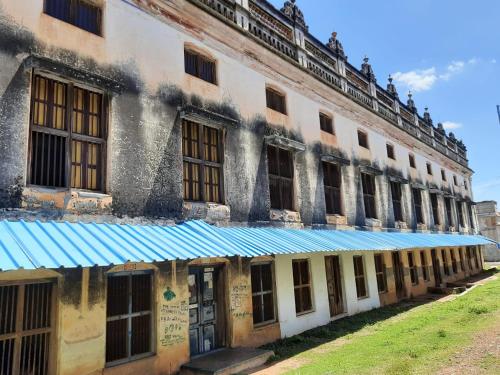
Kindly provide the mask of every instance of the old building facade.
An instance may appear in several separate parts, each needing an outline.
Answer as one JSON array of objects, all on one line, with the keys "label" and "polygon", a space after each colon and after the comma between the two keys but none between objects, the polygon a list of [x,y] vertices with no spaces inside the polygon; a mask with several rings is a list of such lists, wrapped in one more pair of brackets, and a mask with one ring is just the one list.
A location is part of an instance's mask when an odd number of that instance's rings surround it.
[{"label": "old building facade", "polygon": [[[500,241],[500,214],[497,210],[497,203],[494,201],[477,202],[477,213],[479,228],[481,234],[495,241]],[[485,261],[496,262],[500,261],[500,248],[494,244],[490,244],[483,249]]]},{"label": "old building facade", "polygon": [[[310,34],[303,14],[293,0],[277,10],[264,0],[28,0],[0,0],[0,180],[1,234],[0,310],[10,319],[0,322],[0,374],[174,373],[192,357],[221,347],[258,346],[346,316],[427,292],[426,288],[465,278],[482,270],[481,238],[475,236],[478,228],[465,145],[431,120],[428,110],[420,115],[411,96],[403,103],[390,79],[385,89],[378,82],[367,58],[359,69],[350,64],[336,33],[324,44]],[[326,232],[351,238],[342,246]]]}]

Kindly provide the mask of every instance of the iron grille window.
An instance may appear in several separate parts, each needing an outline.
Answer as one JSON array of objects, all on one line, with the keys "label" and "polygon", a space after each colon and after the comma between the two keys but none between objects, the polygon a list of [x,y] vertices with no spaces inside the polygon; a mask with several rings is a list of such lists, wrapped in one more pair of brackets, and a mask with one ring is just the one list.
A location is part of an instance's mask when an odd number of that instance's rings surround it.
[{"label": "iron grille window", "polygon": [[390,144],[387,144],[386,146],[387,150],[387,154],[388,158],[393,159],[391,160],[396,160],[394,146]]},{"label": "iron grille window", "polygon": [[252,301],[253,309],[253,319],[254,325],[258,325],[267,323],[271,323],[275,321],[274,294],[274,285],[272,267],[272,263],[267,263],[265,264],[256,264],[251,266]]},{"label": "iron grille window", "polygon": [[97,35],[101,35],[102,13],[101,8],[92,4],[91,2],[83,0],[45,0],[44,12],[53,17],[73,25],[87,31]]},{"label": "iron grille window", "polygon": [[360,130],[358,130],[358,145],[364,148],[369,149],[368,137],[367,133],[364,132]]},{"label": "iron grille window", "polygon": [[306,313],[312,311],[312,292],[310,276],[309,261],[306,259],[299,260],[292,260],[294,290],[295,304],[296,314],[301,314]]},{"label": "iron grille window", "polygon": [[48,375],[53,322],[53,285],[49,283],[41,283],[37,284],[13,285],[0,286],[0,375],[27,374]]},{"label": "iron grille window", "polygon": [[409,157],[409,161],[410,167],[415,169],[416,168],[416,164],[414,155],[410,154]]},{"label": "iron grille window", "polygon": [[447,219],[448,225],[451,226],[453,225],[452,214],[452,205],[451,198],[445,198],[445,202]]},{"label": "iron grille window", "polygon": [[414,188],[412,189],[413,193],[414,209],[416,218],[416,222],[419,224],[423,224],[424,222],[423,218],[422,205],[422,194],[420,189]]},{"label": "iron grille window", "polygon": [[267,150],[269,177],[270,194],[271,208],[283,210],[284,209],[293,210],[293,155],[291,151],[268,145]]},{"label": "iron grille window", "polygon": [[286,104],[285,95],[282,94],[270,88],[266,88],[266,101],[267,107],[283,114],[287,114],[286,108]]},{"label": "iron grille window", "polygon": [[445,275],[449,276],[450,274],[449,266],[448,264],[448,260],[446,252],[443,248],[442,253],[443,267]]},{"label": "iron grille window", "polygon": [[460,226],[463,227],[465,227],[464,213],[463,210],[463,203],[459,201],[457,203],[457,212]]},{"label": "iron grille window", "polygon": [[331,134],[334,134],[333,123],[333,119],[329,116],[326,115],[322,113],[319,114],[320,124],[320,128],[321,130]]},{"label": "iron grille window", "polygon": [[107,296],[106,354],[106,365],[111,365],[133,361],[152,354],[152,337],[151,333],[153,328],[152,311],[152,275],[148,273],[130,273],[108,276]]},{"label": "iron grille window", "polygon": [[399,221],[402,222],[403,220],[402,209],[402,202],[401,204],[402,196],[402,191],[401,184],[397,182],[391,182],[390,184],[391,190],[391,194],[395,221]]},{"label": "iron grille window", "polygon": [[361,173],[362,185],[364,202],[365,214],[365,218],[377,218],[375,206],[375,177],[369,174]]},{"label": "iron grille window", "polygon": [[410,272],[410,276],[412,284],[413,285],[418,285],[419,281],[418,276],[418,269],[416,264],[415,261],[413,252],[408,252],[408,261]]},{"label": "iron grille window", "polygon": [[324,184],[325,193],[326,209],[327,214],[333,215],[335,214],[342,215],[341,200],[341,170],[339,165],[331,163],[323,162]]},{"label": "iron grille window", "polygon": [[207,58],[193,51],[185,50],[184,54],[185,60],[185,72],[191,75],[213,84],[217,84],[216,73],[216,64],[214,61]]},{"label": "iron grille window", "polygon": [[425,251],[420,251],[420,256],[423,279],[426,281],[429,281],[429,272],[428,272],[426,256]]},{"label": "iron grille window", "polygon": [[375,254],[374,258],[375,262],[376,275],[377,279],[377,284],[379,293],[383,293],[387,292],[387,283],[386,268],[383,254]]},{"label": "iron grille window", "polygon": [[353,256],[353,260],[356,286],[357,296],[358,299],[364,298],[368,296],[367,293],[365,274],[364,268],[363,257],[361,256]]},{"label": "iron grille window", "polygon": [[103,190],[103,155],[105,151],[105,118],[106,108],[104,95],[77,86],[36,75],[33,82],[31,108],[31,132],[29,184],[50,187],[67,187],[97,191]]},{"label": "iron grille window", "polygon": [[434,194],[430,194],[431,203],[433,216],[434,222],[436,225],[440,225],[439,209],[438,200],[438,195],[433,193]]},{"label": "iron grille window", "polygon": [[183,177],[184,199],[190,201],[197,201],[219,203],[223,203],[223,134],[221,130],[205,126],[192,122],[184,120],[182,126],[183,148]]}]

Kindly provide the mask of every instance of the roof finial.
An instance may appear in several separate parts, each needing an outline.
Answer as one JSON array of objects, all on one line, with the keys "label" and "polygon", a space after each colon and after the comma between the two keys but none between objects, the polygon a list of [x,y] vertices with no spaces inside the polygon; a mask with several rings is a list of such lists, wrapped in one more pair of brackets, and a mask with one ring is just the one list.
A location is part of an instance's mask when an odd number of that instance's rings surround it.
[{"label": "roof finial", "polygon": [[429,108],[427,107],[426,106],[425,111],[423,117],[424,117],[424,121],[429,125],[432,125],[433,122],[429,112]]},{"label": "roof finial", "polygon": [[327,47],[338,55],[339,57],[346,58],[342,43],[337,39],[337,32],[333,31],[335,32],[332,32],[331,36],[327,44]]},{"label": "roof finial", "polygon": [[392,95],[393,97],[398,98],[398,93],[396,87],[393,83],[393,77],[390,75],[389,74],[388,80],[389,84],[388,82],[387,89],[388,93]]},{"label": "roof finial", "polygon": [[361,70],[364,75],[372,82],[376,82],[376,80],[374,72],[371,65],[369,63],[369,59],[367,55],[366,54],[363,60],[362,68]]},{"label": "roof finial", "polygon": [[408,92],[408,97],[407,104],[408,108],[414,113],[418,112],[414,101],[412,97],[413,97],[413,95],[411,91]]},{"label": "roof finial", "polygon": [[304,15],[303,13],[296,4],[296,0],[291,0],[289,1],[285,1],[285,2],[282,9],[281,10],[282,13],[291,20],[295,22],[295,24],[303,28],[307,31],[308,27],[305,22]]}]

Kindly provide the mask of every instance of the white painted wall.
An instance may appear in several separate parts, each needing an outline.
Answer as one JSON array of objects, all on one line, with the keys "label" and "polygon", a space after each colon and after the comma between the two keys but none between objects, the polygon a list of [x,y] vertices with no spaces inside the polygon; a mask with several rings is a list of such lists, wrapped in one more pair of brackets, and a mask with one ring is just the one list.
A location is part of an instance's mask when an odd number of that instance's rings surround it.
[{"label": "white painted wall", "polygon": [[[289,337],[319,326],[325,325],[331,322],[328,298],[324,257],[330,255],[340,255],[345,306],[347,314],[350,315],[380,307],[374,263],[373,252],[344,252],[340,253],[301,254],[289,255],[277,255],[275,259],[275,270],[277,290],[277,305],[282,337]],[[297,316],[295,309],[292,264],[292,259],[308,259],[310,263],[310,268],[312,284],[313,312]],[[363,255],[368,294],[367,298],[358,301],[354,277],[353,255]]]}]

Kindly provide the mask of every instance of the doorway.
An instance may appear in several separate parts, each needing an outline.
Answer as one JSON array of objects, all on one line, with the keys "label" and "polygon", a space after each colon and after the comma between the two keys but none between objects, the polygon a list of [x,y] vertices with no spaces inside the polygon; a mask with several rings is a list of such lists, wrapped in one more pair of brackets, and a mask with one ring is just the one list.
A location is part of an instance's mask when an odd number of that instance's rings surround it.
[{"label": "doorway", "polygon": [[398,299],[402,299],[406,297],[406,293],[404,279],[404,270],[403,265],[401,260],[401,256],[400,252],[393,252],[392,254],[393,266],[395,282],[396,290],[396,294]]},{"label": "doorway", "polygon": [[340,265],[340,260],[339,256],[325,256],[325,262],[327,285],[330,309],[330,316],[333,317],[344,313],[344,306],[342,284],[341,272]]},{"label": "doorway", "polygon": [[190,327],[189,332],[191,356],[207,353],[225,346],[225,333],[224,288],[222,266],[201,266],[199,267],[190,267],[188,276],[189,298],[189,321]]},{"label": "doorway", "polygon": [[436,251],[437,250],[433,249],[431,251],[431,255],[433,271],[435,281],[435,285],[436,287],[440,287],[442,283],[442,279],[440,270],[440,266],[439,261],[437,257]]}]

